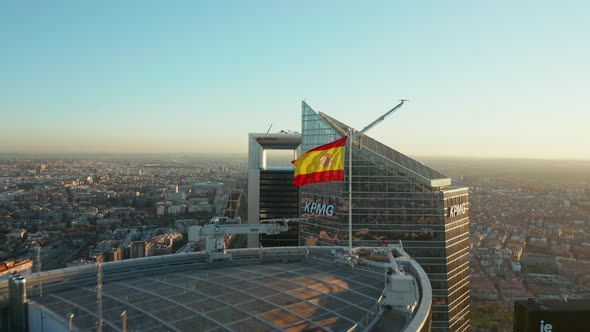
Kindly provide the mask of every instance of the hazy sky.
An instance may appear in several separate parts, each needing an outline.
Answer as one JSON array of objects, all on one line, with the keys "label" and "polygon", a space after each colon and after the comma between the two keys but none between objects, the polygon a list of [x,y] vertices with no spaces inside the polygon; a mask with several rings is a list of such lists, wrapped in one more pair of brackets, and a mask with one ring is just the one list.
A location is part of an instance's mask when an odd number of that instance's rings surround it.
[{"label": "hazy sky", "polygon": [[399,98],[411,99],[400,111],[371,131],[369,135],[410,156],[468,156],[590,159],[590,37],[590,1],[385,1],[381,2],[313,1],[0,1],[0,151],[79,152],[224,152],[247,153],[247,133],[286,130],[300,131],[301,100],[359,130],[396,104]]}]

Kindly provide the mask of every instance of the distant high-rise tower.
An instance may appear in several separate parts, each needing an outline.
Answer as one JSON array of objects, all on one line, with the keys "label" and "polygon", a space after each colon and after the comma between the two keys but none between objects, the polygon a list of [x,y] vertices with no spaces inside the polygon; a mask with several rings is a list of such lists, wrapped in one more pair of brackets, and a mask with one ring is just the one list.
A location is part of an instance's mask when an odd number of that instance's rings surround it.
[{"label": "distant high-rise tower", "polygon": [[36,169],[36,175],[39,175],[43,173],[46,169],[46,164],[40,164]]},{"label": "distant high-rise tower", "polygon": [[[354,141],[352,153],[353,187],[352,213],[353,246],[381,246],[384,241],[402,241],[404,248],[428,273],[433,288],[432,331],[468,331],[470,327],[469,314],[470,299],[469,290],[469,201],[468,188],[451,188],[451,179],[367,136]],[[301,245],[348,245],[348,176],[345,182],[331,182],[314,184],[301,187],[299,207],[301,217],[308,217],[308,221],[300,224]],[[349,127],[322,113],[316,113],[303,101],[302,108],[302,138],[301,153],[348,135]],[[345,165],[348,174],[348,150]]]}]

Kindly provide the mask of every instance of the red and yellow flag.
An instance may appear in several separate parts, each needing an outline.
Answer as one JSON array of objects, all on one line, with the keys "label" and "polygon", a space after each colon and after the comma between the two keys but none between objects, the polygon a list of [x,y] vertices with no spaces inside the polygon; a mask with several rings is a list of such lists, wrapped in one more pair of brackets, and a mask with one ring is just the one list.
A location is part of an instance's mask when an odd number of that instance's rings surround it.
[{"label": "red and yellow flag", "polygon": [[344,181],[344,159],[347,136],[338,140],[315,148],[302,155],[296,160],[292,162],[295,166],[294,181],[294,186],[301,186],[312,183],[334,181]]}]

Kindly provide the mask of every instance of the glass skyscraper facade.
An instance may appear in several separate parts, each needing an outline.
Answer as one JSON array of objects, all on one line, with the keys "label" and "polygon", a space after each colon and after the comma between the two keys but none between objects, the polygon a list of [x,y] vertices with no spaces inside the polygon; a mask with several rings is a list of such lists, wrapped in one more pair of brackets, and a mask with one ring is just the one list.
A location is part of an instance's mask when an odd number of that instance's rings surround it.
[{"label": "glass skyscraper facade", "polygon": [[[384,241],[402,241],[404,248],[428,273],[433,288],[432,331],[468,331],[470,326],[469,319],[469,203],[468,188],[452,188],[450,179],[436,171],[366,136],[353,142],[352,157],[352,234],[354,246],[382,246]],[[301,217],[307,217],[308,221],[300,224],[300,245],[336,245],[347,246],[349,238],[348,225],[348,173],[348,150],[346,156],[345,181],[313,184],[301,187],[299,209]],[[302,153],[318,146],[335,140],[348,134],[350,127],[322,113],[317,113],[303,101],[302,108]]]}]

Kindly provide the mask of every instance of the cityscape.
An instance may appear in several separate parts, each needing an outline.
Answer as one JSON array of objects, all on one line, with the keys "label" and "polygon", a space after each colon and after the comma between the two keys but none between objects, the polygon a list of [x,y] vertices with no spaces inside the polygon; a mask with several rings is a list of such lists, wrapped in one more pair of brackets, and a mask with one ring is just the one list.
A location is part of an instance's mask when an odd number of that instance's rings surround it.
[{"label": "cityscape", "polygon": [[[17,262],[37,258],[37,247],[41,247],[42,271],[95,262],[97,254],[105,252],[111,261],[147,256],[173,254],[187,243],[185,220],[196,220],[201,224],[207,223],[213,216],[223,215],[227,206],[229,192],[246,189],[246,160],[225,161],[195,157],[174,158],[162,156],[160,160],[103,160],[98,156],[94,159],[49,159],[41,160],[9,158],[3,159],[0,167],[2,183],[0,196],[2,260]],[[564,173],[562,178],[552,176],[556,166],[546,168],[547,174],[538,173],[541,180],[494,174],[496,165],[501,165],[503,161],[491,160],[489,168],[474,171],[471,167],[472,160],[455,160],[450,169],[448,160],[431,160],[431,164],[437,165],[453,174],[453,179],[470,188],[470,244],[469,255],[472,325],[474,329],[495,327],[510,330],[513,324],[513,304],[515,300],[533,297],[543,299],[581,299],[590,296],[590,235],[588,229],[590,221],[590,183],[585,173],[589,168],[583,163],[572,162],[571,167],[579,167],[579,176]],[[550,162],[529,160],[531,168]],[[133,244],[142,243],[142,253],[134,253]],[[510,166],[509,160],[503,163]]]},{"label": "cityscape", "polygon": [[165,3],[136,1],[91,3],[60,0],[50,3],[4,3],[0,5],[0,203],[0,331],[256,331],[553,332],[586,330],[590,304],[590,121],[585,99],[590,87],[587,1],[408,3],[393,1],[363,3],[344,1],[255,2],[175,1]]}]

